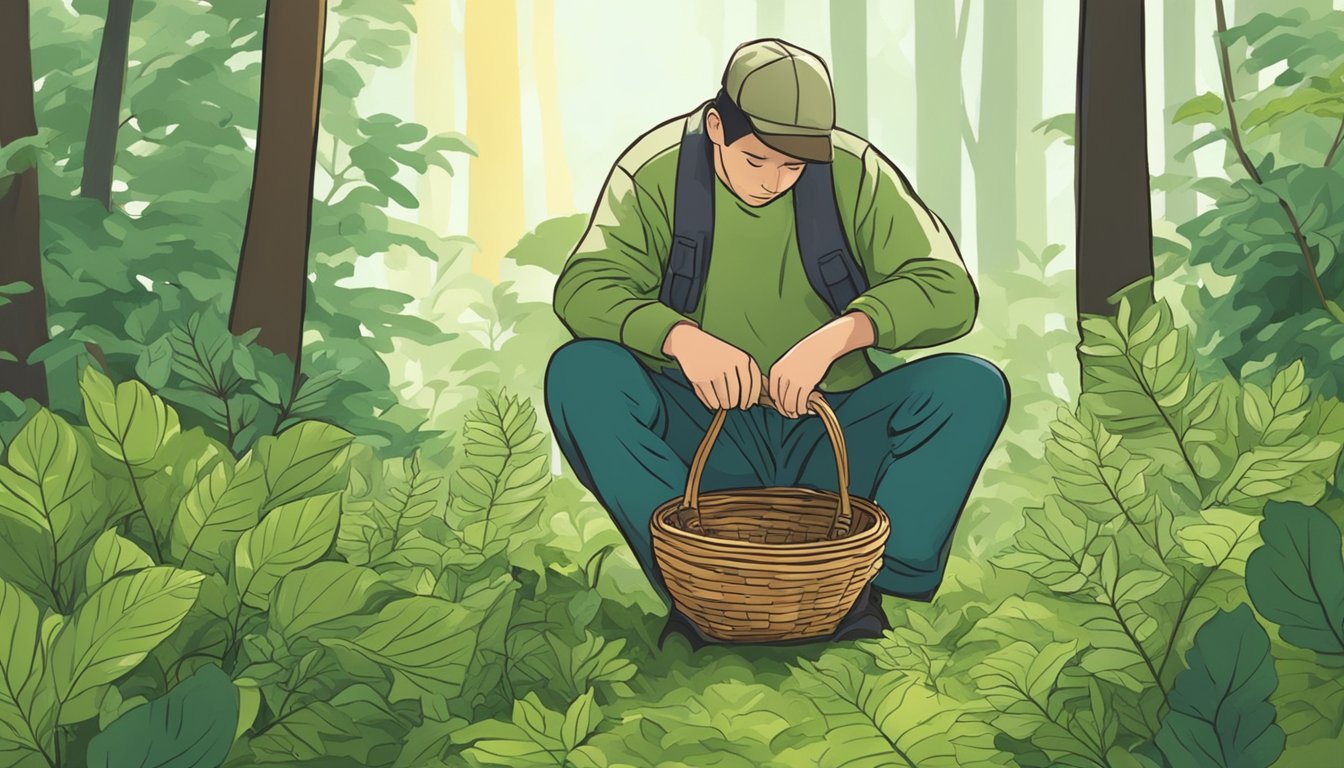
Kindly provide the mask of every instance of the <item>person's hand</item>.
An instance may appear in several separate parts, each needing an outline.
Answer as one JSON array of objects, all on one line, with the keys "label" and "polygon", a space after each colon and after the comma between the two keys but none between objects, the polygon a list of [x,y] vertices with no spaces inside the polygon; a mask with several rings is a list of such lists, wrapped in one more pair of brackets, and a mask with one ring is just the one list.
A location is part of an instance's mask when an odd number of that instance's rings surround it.
[{"label": "person's hand", "polygon": [[769,394],[780,413],[790,418],[797,418],[806,412],[808,398],[817,387],[834,361],[834,356],[822,337],[810,336],[798,342],[771,367],[769,378]]},{"label": "person's hand", "polygon": [[757,403],[762,389],[762,375],[754,359],[744,351],[702,330],[698,326],[683,322],[674,326],[665,339],[663,352],[677,361],[687,379],[692,385],[698,398],[711,410],[735,408],[745,409]]}]

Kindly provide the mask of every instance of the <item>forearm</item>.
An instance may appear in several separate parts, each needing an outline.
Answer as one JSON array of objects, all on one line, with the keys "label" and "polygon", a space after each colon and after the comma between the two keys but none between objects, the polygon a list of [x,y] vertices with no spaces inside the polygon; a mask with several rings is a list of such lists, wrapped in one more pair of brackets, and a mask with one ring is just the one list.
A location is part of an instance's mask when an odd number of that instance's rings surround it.
[{"label": "forearm", "polygon": [[807,344],[817,346],[833,361],[853,351],[872,346],[876,339],[876,333],[873,323],[863,312],[853,311],[837,317],[812,333],[805,340]]}]

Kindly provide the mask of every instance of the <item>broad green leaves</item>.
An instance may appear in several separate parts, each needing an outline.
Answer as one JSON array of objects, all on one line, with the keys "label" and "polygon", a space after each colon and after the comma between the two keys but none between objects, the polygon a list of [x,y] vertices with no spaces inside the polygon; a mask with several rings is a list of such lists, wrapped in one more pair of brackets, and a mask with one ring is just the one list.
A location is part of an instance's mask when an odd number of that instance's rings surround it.
[{"label": "broad green leaves", "polygon": [[110,456],[126,464],[132,472],[151,468],[163,447],[181,429],[176,413],[138,381],[132,380],[113,386],[112,382],[91,365],[84,369],[80,385],[87,416],[98,446]]},{"label": "broad green leaves", "polygon": [[41,724],[50,721],[56,701],[44,688],[45,649],[40,627],[40,613],[33,601],[18,588],[0,580],[0,625],[5,629],[0,635],[0,705],[0,740],[11,742],[29,750],[42,751],[47,748],[47,735]]},{"label": "broad green leaves", "polygon": [[1270,503],[1266,508],[1260,532],[1265,544],[1250,555],[1246,564],[1247,590],[1257,610],[1268,619],[1277,623],[1282,640],[1327,656],[1344,657],[1344,559],[1340,551],[1341,533],[1335,522],[1317,509],[1294,503]]},{"label": "broad green leaves", "polygon": [[152,567],[154,563],[150,557],[132,542],[119,536],[114,531],[108,530],[94,542],[86,567],[86,591],[90,593],[119,575]]},{"label": "broad green leaves", "polygon": [[271,599],[270,625],[287,637],[296,637],[312,629],[361,610],[380,581],[377,573],[371,570],[341,562],[317,562],[310,567],[296,571],[282,578]]},{"label": "broad green leaves", "polygon": [[589,690],[575,699],[563,713],[548,709],[533,692],[514,702],[512,717],[509,721],[493,720],[472,724],[452,735],[455,742],[472,744],[467,753],[482,764],[522,768],[572,765],[581,768],[596,768],[607,764],[602,753],[583,745],[602,721],[601,709],[594,701],[593,692]]},{"label": "broad green leaves", "polygon": [[1178,675],[1169,697],[1170,709],[1157,736],[1157,744],[1171,764],[1248,768],[1267,768],[1275,763],[1284,749],[1284,732],[1275,722],[1275,710],[1268,700],[1278,683],[1269,646],[1269,638],[1244,603],[1232,612],[1219,612],[1198,631],[1193,648],[1187,654],[1188,669]]},{"label": "broad green leaves", "polygon": [[238,541],[233,572],[233,583],[244,604],[263,610],[269,606],[271,594],[280,580],[288,573],[316,561],[329,549],[339,522],[340,493],[331,493],[285,504],[272,511],[254,528],[244,533]]},{"label": "broad green leaves", "polygon": [[159,699],[141,705],[121,715],[90,742],[88,761],[89,768],[114,768],[133,764],[145,768],[218,768],[227,757],[234,740],[234,731],[239,712],[239,697],[234,684],[218,666],[204,666]]},{"label": "broad green leaves", "polygon": [[87,448],[73,428],[44,408],[36,413],[16,436],[6,455],[8,466],[0,465],[0,574],[62,609],[73,591],[69,569],[65,567],[74,554],[100,532],[102,522]]},{"label": "broad green leaves", "polygon": [[115,681],[134,667],[178,627],[195,600],[202,575],[167,567],[154,567],[114,578],[101,587],[62,625],[52,640],[49,661],[50,672],[59,702],[69,702],[98,686]]},{"label": "broad green leaves", "polygon": [[391,700],[427,697],[453,697],[460,691],[465,681],[468,664],[475,650],[475,630],[482,617],[470,608],[435,598],[416,596],[390,602],[379,614],[376,622],[351,640],[323,639],[326,645],[350,650],[389,669],[394,677]]}]

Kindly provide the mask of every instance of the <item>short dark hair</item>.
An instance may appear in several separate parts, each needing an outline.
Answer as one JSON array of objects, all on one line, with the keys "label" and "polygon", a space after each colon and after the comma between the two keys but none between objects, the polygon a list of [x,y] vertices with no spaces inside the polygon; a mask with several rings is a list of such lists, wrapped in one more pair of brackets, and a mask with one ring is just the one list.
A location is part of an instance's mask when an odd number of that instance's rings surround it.
[{"label": "short dark hair", "polygon": [[721,88],[714,100],[712,105],[719,115],[722,123],[725,144],[731,144],[749,133],[755,133],[748,117],[741,109],[728,95],[725,89]]}]

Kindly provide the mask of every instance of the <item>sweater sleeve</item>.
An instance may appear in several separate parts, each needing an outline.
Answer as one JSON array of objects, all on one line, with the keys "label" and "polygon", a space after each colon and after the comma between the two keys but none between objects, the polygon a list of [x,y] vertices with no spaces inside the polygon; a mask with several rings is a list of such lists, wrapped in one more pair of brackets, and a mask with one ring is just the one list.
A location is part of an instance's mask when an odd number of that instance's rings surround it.
[{"label": "sweater sleeve", "polygon": [[849,304],[845,311],[860,311],[872,320],[876,333],[874,347],[882,351],[935,346],[955,339],[970,331],[977,313],[979,298],[953,237],[942,220],[919,199],[903,175],[871,145],[863,155],[854,229],[856,254],[869,276],[870,288]]},{"label": "sweater sleeve", "polygon": [[554,312],[574,336],[612,340],[653,358],[670,362],[661,350],[667,334],[677,322],[692,320],[658,300],[666,256],[659,257],[656,233],[668,229],[667,215],[640,189],[630,174],[618,162],[610,173],[584,235],[568,259],[555,285]]}]

